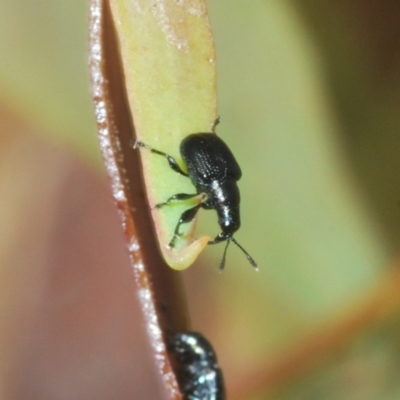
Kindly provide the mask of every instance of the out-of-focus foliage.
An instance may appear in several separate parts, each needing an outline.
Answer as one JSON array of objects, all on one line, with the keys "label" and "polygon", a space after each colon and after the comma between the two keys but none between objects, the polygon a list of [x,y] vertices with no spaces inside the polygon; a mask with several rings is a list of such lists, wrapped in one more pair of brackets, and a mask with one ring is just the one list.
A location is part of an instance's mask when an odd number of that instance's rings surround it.
[{"label": "out-of-focus foliage", "polygon": [[49,1],[0,0],[0,49],[3,56],[0,63],[0,100],[16,110],[33,124],[39,125],[49,136],[52,140],[61,141],[73,146],[80,151],[90,160],[100,161],[95,132],[95,123],[90,96],[89,75],[87,63],[88,35],[87,31],[89,7],[88,2],[59,0]]},{"label": "out-of-focus foliage", "polygon": [[[242,167],[242,227],[236,238],[258,262],[261,271],[256,275],[238,249],[230,247],[224,275],[217,274],[222,245],[207,249],[198,264],[185,273],[194,328],[205,332],[215,345],[233,399],[235,394],[248,399],[243,391],[251,373],[268,365],[270,372],[294,349],[322,327],[335,327],[344,318],[357,318],[357,304],[371,294],[375,285],[381,285],[400,241],[399,178],[399,71],[400,11],[396,1],[385,11],[379,2],[334,2],[310,0],[301,2],[255,0],[251,1],[209,0],[209,10],[217,47],[221,123],[217,131],[230,145]],[[0,101],[32,125],[39,126],[49,140],[71,145],[89,160],[99,159],[86,63],[88,5],[84,2],[52,1],[0,0]],[[398,319],[395,314],[390,320],[374,319],[357,335],[345,335],[339,339],[341,352],[331,359],[322,350],[317,372],[311,367],[308,374],[299,374],[303,364],[291,364],[296,381],[288,379],[279,385],[273,381],[260,388],[260,397],[277,400],[320,399],[359,399],[378,400],[400,396],[395,378],[385,373],[398,366]],[[200,230],[204,233],[217,233],[214,213],[201,212]],[[2,145],[12,135],[10,125],[3,126]],[[3,247],[14,245],[8,235],[2,235]],[[280,391],[268,395],[268,386],[280,386]],[[2,184],[13,185],[12,179]]]}]

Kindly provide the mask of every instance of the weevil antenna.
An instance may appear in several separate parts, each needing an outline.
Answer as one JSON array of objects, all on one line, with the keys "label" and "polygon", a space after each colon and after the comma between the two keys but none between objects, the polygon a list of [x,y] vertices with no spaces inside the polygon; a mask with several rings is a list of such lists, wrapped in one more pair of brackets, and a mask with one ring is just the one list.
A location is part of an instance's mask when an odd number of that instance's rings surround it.
[{"label": "weevil antenna", "polygon": [[227,238],[227,243],[225,248],[224,251],[223,255],[219,269],[220,273],[221,272],[223,271],[225,266],[226,256],[227,250],[230,243],[231,238],[229,238],[228,240]]},{"label": "weevil antenna", "polygon": [[[232,237],[230,239],[241,249],[246,256],[251,265],[258,271],[258,267],[255,261],[243,247]],[[225,254],[224,252],[224,256],[225,258]],[[226,248],[225,251],[226,253]]]}]

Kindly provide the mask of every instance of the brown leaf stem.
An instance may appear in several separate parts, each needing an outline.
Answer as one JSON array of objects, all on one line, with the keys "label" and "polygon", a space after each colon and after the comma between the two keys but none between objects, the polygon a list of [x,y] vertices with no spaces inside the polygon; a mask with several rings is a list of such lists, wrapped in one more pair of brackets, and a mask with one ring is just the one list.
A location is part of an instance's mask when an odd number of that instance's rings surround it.
[{"label": "brown leaf stem", "polygon": [[138,154],[132,147],[132,141],[134,137],[134,128],[128,107],[123,75],[116,37],[108,2],[100,0],[92,0],[90,11],[90,67],[93,93],[100,145],[107,172],[110,178],[113,195],[128,244],[130,259],[137,288],[137,292],[146,322],[148,335],[161,378],[166,390],[166,398],[176,400],[182,398],[166,350],[165,339],[168,334],[187,329],[188,323],[186,306],[179,274],[168,267],[159,253],[149,208],[144,191],[144,184]]}]

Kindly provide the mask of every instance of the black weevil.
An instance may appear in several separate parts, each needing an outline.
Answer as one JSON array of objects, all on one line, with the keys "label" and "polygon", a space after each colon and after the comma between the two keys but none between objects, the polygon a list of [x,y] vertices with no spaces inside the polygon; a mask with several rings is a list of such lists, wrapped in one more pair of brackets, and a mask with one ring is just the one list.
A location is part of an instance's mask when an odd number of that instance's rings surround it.
[{"label": "black weevil", "polygon": [[188,173],[184,172],[174,158],[139,141],[135,142],[134,147],[143,147],[154,153],[165,157],[173,170],[185,176],[189,177],[196,189],[196,194],[181,193],[173,195],[164,202],[157,204],[154,208],[160,208],[175,201],[198,198],[200,203],[183,212],[178,222],[169,246],[173,248],[176,240],[180,235],[179,229],[182,224],[192,222],[200,208],[216,210],[221,231],[214,239],[209,241],[208,244],[216,244],[223,241],[227,242],[220,265],[220,270],[224,270],[227,248],[232,240],[244,253],[252,266],[257,269],[257,264],[242,246],[234,239],[233,235],[240,227],[240,193],[236,182],[241,178],[241,170],[229,147],[213,132],[220,119],[216,119],[211,133],[194,133],[184,138],[180,145],[180,153],[187,167]]},{"label": "black weevil", "polygon": [[177,377],[184,399],[197,400],[226,400],[226,395],[222,371],[218,365],[217,361],[217,357],[213,348],[207,339],[201,334],[197,332],[184,332],[182,333],[177,333],[170,338],[168,348],[169,352],[172,356]]}]

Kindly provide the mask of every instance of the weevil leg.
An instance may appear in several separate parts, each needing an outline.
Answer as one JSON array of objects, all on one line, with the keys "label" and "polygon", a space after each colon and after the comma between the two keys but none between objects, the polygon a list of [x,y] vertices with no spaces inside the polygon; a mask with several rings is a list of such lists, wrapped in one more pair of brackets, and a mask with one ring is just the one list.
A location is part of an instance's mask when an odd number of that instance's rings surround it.
[{"label": "weevil leg", "polygon": [[176,239],[182,235],[179,231],[179,229],[182,224],[191,222],[195,217],[198,211],[201,206],[201,203],[194,207],[183,212],[181,216],[175,229],[174,234],[168,246],[171,248],[173,248],[175,244]]},{"label": "weevil leg", "polygon": [[199,193],[191,194],[180,193],[175,195],[174,195],[169,198],[164,202],[157,204],[153,207],[158,209],[166,205],[168,205],[173,201],[181,201],[190,199],[198,197],[198,203],[201,203],[205,201],[205,197],[203,193],[197,194]]},{"label": "weevil leg", "polygon": [[216,244],[227,240],[231,238],[231,236],[228,236],[222,232],[216,236],[215,239],[209,241],[208,244],[213,245],[211,244]]},{"label": "weevil leg", "polygon": [[171,156],[163,152],[157,150],[149,146],[142,142],[138,141],[137,140],[134,144],[134,148],[138,147],[142,147],[147,149],[151,151],[152,153],[160,155],[166,158],[171,168],[172,169],[176,172],[184,176],[188,177],[188,174],[183,171],[180,167],[176,160]]},{"label": "weevil leg", "polygon": [[211,129],[211,132],[215,133],[215,130],[217,126],[220,122],[220,116],[218,115],[214,121]]}]

